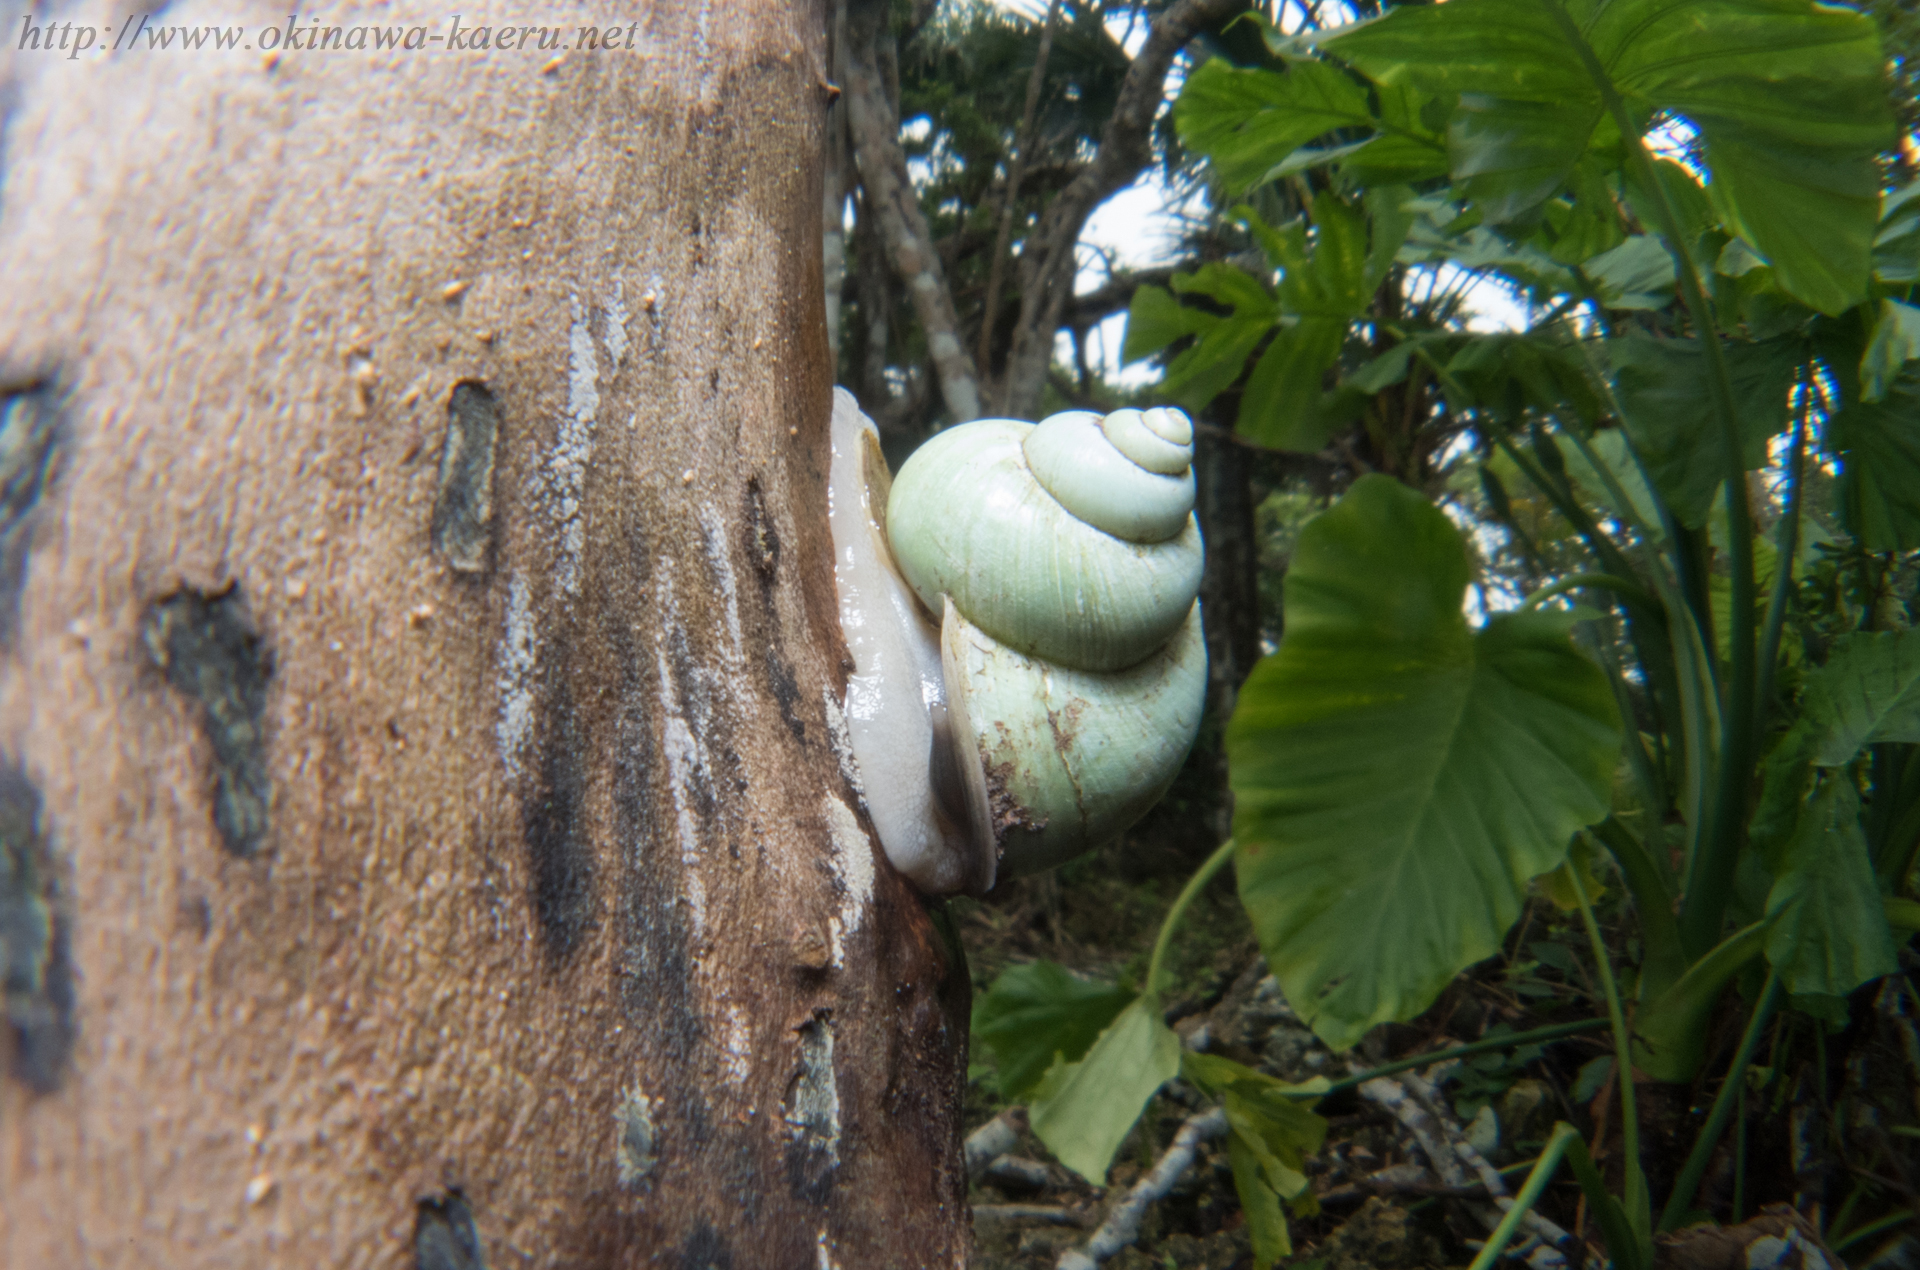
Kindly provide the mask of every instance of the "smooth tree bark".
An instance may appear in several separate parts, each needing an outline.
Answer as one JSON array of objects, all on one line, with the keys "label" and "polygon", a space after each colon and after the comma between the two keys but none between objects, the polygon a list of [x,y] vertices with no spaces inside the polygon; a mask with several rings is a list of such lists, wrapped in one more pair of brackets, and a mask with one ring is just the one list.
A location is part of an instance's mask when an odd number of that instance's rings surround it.
[{"label": "smooth tree bark", "polygon": [[[630,47],[553,50],[114,53],[79,60],[9,53],[0,250],[0,911],[0,1265],[26,1267],[951,1266],[967,1260],[960,1126],[967,976],[922,903],[879,854],[846,763],[838,710],[848,667],[837,621],[824,495],[830,379],[820,278],[825,14],[816,2],[721,5],[659,4],[621,19]],[[445,12],[403,2],[331,9],[322,22],[445,29]],[[184,3],[153,22],[285,24],[284,10]],[[462,5],[466,29],[529,21],[525,9]],[[563,6],[538,15],[573,40],[605,15]]]},{"label": "smooth tree bark", "polygon": [[910,178],[899,136],[897,89],[890,96],[878,52],[879,43],[892,37],[886,28],[892,11],[888,0],[846,0],[846,98],[852,146],[868,205],[878,223],[888,259],[911,298],[950,420],[963,423],[980,415],[980,393],[974,370],[962,343],[959,322],[940,257]]}]

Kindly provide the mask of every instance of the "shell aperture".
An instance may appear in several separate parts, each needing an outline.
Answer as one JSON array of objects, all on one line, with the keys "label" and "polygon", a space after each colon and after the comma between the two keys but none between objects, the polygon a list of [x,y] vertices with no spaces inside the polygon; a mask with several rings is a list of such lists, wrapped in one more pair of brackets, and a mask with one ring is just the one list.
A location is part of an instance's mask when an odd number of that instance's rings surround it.
[{"label": "shell aperture", "polygon": [[1013,877],[1048,869],[1116,837],[1146,813],[1172,783],[1198,731],[1204,702],[1208,664],[1199,605],[1194,602],[1176,635],[1142,662],[1115,673],[1081,671],[1023,656],[969,623],[949,601],[941,631],[943,664],[959,732],[970,729],[977,743],[982,784],[1000,854],[998,876]]}]

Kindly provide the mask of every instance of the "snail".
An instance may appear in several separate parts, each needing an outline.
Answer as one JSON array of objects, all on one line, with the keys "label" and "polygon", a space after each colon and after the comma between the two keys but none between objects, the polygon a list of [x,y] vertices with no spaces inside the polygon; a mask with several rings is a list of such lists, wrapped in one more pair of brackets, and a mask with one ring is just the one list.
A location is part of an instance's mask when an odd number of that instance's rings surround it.
[{"label": "snail", "polygon": [[1170,784],[1199,730],[1208,666],[1197,599],[1204,557],[1194,506],[1191,423],[1176,409],[1062,412],[1036,423],[982,419],[937,433],[890,477],[874,429],[845,390],[835,390],[829,501],[842,629],[855,665],[845,701],[849,745],[871,818],[890,861],[926,893],[986,892],[997,880],[1047,869],[1118,836],[1148,810]]}]

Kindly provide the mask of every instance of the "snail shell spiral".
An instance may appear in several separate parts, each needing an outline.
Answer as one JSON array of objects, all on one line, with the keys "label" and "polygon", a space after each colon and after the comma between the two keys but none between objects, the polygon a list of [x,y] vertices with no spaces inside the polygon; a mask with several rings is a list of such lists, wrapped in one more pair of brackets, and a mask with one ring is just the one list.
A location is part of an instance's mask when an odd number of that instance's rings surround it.
[{"label": "snail shell spiral", "polygon": [[[910,457],[884,497],[885,523],[834,532],[843,622],[856,663],[846,710],[870,811],[891,860],[926,891],[985,890],[997,879],[1046,869],[1120,834],[1152,805],[1169,785],[1197,734],[1206,682],[1206,654],[1197,599],[1204,554],[1195,517],[1191,424],[1176,410],[1057,413],[1037,425],[1011,420],[979,420],[939,433]],[[885,604],[848,605],[850,591],[883,589],[852,579],[852,537],[897,589]],[[887,628],[905,631],[895,681],[861,660],[884,610]],[[924,722],[882,724],[877,695],[922,698]],[[877,510],[883,465],[858,477],[867,515]],[[836,400],[834,508],[841,514],[842,399]],[[911,791],[898,786],[916,762],[924,774]],[[875,803],[925,803],[908,812]],[[852,418],[872,429],[842,393]]]}]

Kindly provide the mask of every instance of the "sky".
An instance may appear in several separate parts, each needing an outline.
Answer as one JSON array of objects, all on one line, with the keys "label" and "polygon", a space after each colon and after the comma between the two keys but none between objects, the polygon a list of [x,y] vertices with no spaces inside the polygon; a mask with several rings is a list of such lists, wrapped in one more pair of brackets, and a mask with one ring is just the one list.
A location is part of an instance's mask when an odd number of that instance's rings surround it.
[{"label": "sky", "polygon": [[[1182,207],[1176,191],[1167,186],[1154,166],[1137,183],[1120,191],[1095,210],[1083,231],[1076,291],[1086,293],[1106,284],[1109,268],[1145,269],[1179,262]],[[1154,382],[1161,372],[1146,360],[1124,367],[1119,359],[1125,333],[1126,313],[1115,313],[1089,333],[1086,350],[1089,362],[1109,381],[1134,388]],[[1480,283],[1468,288],[1466,305],[1478,315],[1469,324],[1477,329],[1523,329],[1528,323],[1524,305],[1496,284]],[[1133,56],[1146,39],[1145,22],[1128,23],[1123,16],[1109,19],[1109,29]],[[994,0],[1001,7],[1039,22],[1046,18],[1047,0]],[[1183,68],[1178,62],[1168,78],[1165,111],[1183,82]],[[1071,366],[1073,356],[1070,336],[1060,333],[1055,356]],[[905,131],[923,136],[929,123],[924,119],[905,121]],[[1202,213],[1205,208],[1196,196],[1184,209],[1189,216]],[[1282,12],[1281,26],[1288,27],[1291,9]]]},{"label": "sky", "polygon": [[[1151,167],[1140,182],[1117,193],[1093,213],[1081,236],[1081,266],[1075,290],[1084,294],[1106,283],[1109,260],[1116,267],[1138,269],[1169,265],[1179,261],[1181,213],[1199,214],[1204,208],[1196,198],[1183,209],[1176,192],[1163,182],[1159,167]],[[1124,368],[1120,361],[1127,315],[1118,312],[1089,334],[1086,350],[1089,362],[1103,371],[1107,379],[1133,388],[1155,381],[1160,372],[1145,361]],[[1529,325],[1525,305],[1501,286],[1482,281],[1467,287],[1465,305],[1474,315],[1468,325],[1481,330],[1518,330]],[[1134,23],[1130,31],[1124,18],[1112,18],[1108,24],[1116,39],[1123,39],[1129,55],[1137,54],[1146,37],[1145,23]],[[1002,7],[1040,21],[1046,17],[1046,4],[1037,0],[996,0]],[[1178,62],[1168,78],[1165,111],[1183,82],[1183,68]],[[1070,337],[1061,333],[1056,356],[1069,364],[1073,361]],[[1290,6],[1283,8],[1280,22],[1285,29],[1294,15]],[[1456,273],[1452,266],[1444,266],[1443,275]]]}]

